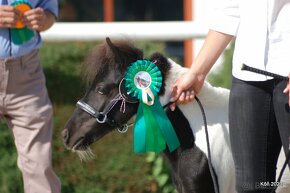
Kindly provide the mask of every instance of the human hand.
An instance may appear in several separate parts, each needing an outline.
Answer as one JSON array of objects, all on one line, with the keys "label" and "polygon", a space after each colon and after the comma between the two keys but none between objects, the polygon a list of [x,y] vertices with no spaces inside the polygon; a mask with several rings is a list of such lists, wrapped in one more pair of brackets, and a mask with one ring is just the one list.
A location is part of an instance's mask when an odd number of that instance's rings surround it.
[{"label": "human hand", "polygon": [[286,87],[283,92],[284,93],[286,94],[287,92],[289,96],[288,103],[289,107],[290,105],[290,72],[288,76],[289,80],[289,81]]},{"label": "human hand", "polygon": [[32,9],[24,13],[23,17],[23,21],[26,26],[30,29],[38,31],[43,31],[51,27],[55,20],[55,18],[53,14],[48,11],[47,11],[42,8],[38,7],[34,9]]},{"label": "human hand", "polygon": [[192,101],[194,98],[200,91],[204,83],[204,76],[198,76],[193,73],[190,72],[192,71],[188,71],[185,75],[181,77],[173,84],[172,89],[171,97],[170,101],[173,102],[170,106],[170,108],[173,112],[175,110],[176,104],[183,104]]},{"label": "human hand", "polygon": [[21,15],[22,13],[13,6],[7,5],[0,5],[0,28],[13,28],[15,27],[17,22],[21,17]]}]

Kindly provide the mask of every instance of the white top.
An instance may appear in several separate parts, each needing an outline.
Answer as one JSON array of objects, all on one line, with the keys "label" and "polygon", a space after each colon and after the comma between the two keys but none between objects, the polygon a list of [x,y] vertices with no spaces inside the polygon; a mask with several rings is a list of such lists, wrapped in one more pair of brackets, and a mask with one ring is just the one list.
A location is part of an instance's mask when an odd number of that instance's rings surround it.
[{"label": "white top", "polygon": [[236,36],[235,48],[233,60],[233,76],[242,80],[255,81],[263,81],[272,78],[262,75],[258,75],[254,73],[245,71],[241,71],[240,67],[243,63],[250,66],[260,69],[286,76],[290,73],[290,0],[218,0],[210,28],[213,30]]}]

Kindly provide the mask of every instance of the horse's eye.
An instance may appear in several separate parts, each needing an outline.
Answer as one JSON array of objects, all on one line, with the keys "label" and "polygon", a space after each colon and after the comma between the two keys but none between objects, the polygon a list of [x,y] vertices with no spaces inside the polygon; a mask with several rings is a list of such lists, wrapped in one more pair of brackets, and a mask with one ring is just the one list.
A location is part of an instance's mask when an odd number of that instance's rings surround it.
[{"label": "horse's eye", "polygon": [[106,90],[105,87],[101,86],[100,86],[96,88],[96,92],[102,95],[106,94]]}]

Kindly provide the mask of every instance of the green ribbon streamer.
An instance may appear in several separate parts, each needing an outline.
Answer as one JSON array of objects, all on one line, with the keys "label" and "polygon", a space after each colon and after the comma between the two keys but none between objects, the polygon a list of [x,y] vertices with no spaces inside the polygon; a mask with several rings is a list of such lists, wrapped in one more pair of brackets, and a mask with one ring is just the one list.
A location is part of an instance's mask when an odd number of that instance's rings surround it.
[{"label": "green ribbon streamer", "polygon": [[160,133],[160,128],[158,124],[154,118],[154,116],[149,106],[143,103],[140,103],[137,113],[135,126],[134,129],[134,152],[138,153],[151,152],[161,152],[166,146],[166,144],[161,132]]},{"label": "green ribbon streamer", "polygon": [[[166,144],[171,152],[181,145],[176,135],[175,131],[166,114],[163,109],[158,97],[158,93],[162,85],[162,76],[160,71],[157,66],[153,63],[149,61],[145,60],[139,60],[131,64],[124,78],[126,82],[126,87],[131,96],[138,98],[140,102],[137,112],[135,124],[134,129],[134,152],[138,153],[153,152],[158,153],[162,151],[166,148]],[[147,90],[145,89],[138,88],[134,81],[136,74],[142,72],[146,72],[150,75],[151,79],[151,83],[149,87],[154,96],[154,100],[152,105],[147,104],[143,102],[142,95],[142,91],[144,92]]]},{"label": "green ribbon streamer", "polygon": [[34,32],[26,27],[25,27],[21,29],[14,28],[11,30],[12,38],[12,42],[17,45],[20,45],[28,41],[34,36]]},{"label": "green ribbon streamer", "polygon": [[156,152],[158,153],[165,149],[166,147],[165,139],[164,139],[162,134],[160,128],[159,124],[155,118],[155,117],[151,108],[147,105],[143,103],[142,103],[144,116],[146,124],[146,151],[149,152]]},{"label": "green ribbon streamer", "polygon": [[154,116],[157,122],[161,127],[160,126],[160,131],[161,131],[171,153],[173,151],[180,146],[180,144],[179,140],[176,135],[175,131],[172,125],[163,109],[163,108],[159,100],[156,100],[153,106],[151,107],[153,112],[155,112]]}]

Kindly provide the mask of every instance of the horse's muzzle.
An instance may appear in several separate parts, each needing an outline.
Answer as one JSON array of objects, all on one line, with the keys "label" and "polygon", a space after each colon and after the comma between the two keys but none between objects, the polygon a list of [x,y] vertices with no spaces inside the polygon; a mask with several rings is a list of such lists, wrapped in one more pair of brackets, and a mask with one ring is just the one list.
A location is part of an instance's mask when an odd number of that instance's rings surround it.
[{"label": "horse's muzzle", "polygon": [[63,129],[62,133],[61,131],[62,139],[63,141],[65,146],[67,147],[67,145],[69,138],[69,133],[68,129],[64,128],[66,129]]}]

